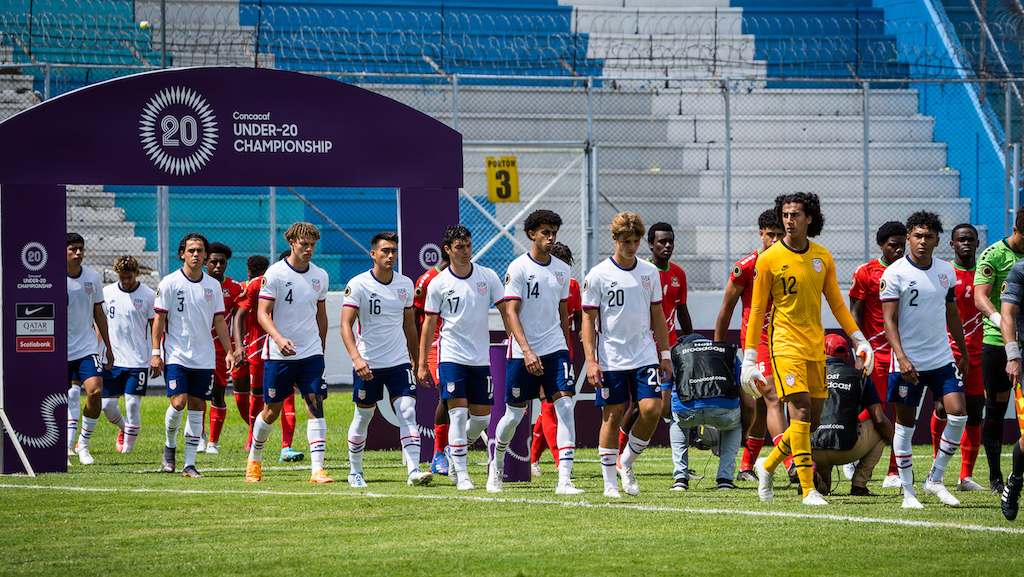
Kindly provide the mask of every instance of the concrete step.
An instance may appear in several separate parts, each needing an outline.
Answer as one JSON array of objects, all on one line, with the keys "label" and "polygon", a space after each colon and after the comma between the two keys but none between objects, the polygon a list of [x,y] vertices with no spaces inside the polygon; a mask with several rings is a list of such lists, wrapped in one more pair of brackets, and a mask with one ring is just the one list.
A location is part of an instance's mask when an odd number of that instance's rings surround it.
[{"label": "concrete step", "polygon": [[[186,25],[193,28],[200,26],[239,26],[239,2],[229,0],[172,0],[165,2],[165,12],[168,25],[168,32],[184,29]],[[135,22],[148,21],[155,32],[159,30],[161,2],[157,0],[136,0],[135,5]],[[160,34],[153,34],[158,39]],[[171,34],[167,34],[169,42]]]},{"label": "concrete step", "polygon": [[41,94],[33,90],[15,89],[6,89],[0,89],[0,104],[13,104],[18,106],[27,107],[35,105],[42,101]]},{"label": "concrete step", "polygon": [[117,257],[126,254],[136,256],[144,252],[146,247],[146,239],[142,237],[106,235],[83,235],[86,249],[86,259],[93,258],[104,258],[113,257],[108,261],[111,265]]},{"label": "concrete step", "polygon": [[[731,113],[738,116],[840,116],[863,117],[863,94],[861,90],[839,89],[767,89],[750,92],[734,91],[730,96]],[[683,90],[675,94],[670,91],[661,91],[653,96],[653,115],[680,115],[687,114],[712,115],[724,115],[724,99],[721,94],[704,90]],[[901,90],[872,90],[869,99],[869,114],[871,118],[890,116],[910,116],[918,114],[918,91],[913,89]]]},{"label": "concrete step", "polygon": [[[148,271],[141,271],[137,278],[139,282],[155,290],[157,288],[162,277],[153,269]],[[111,268],[103,268],[101,273],[104,285],[116,283],[119,279],[117,273]],[[145,266],[140,261],[140,267]],[[85,265],[93,268],[90,264]],[[155,259],[155,253],[153,253]]]},{"label": "concrete step", "polygon": [[0,86],[5,90],[11,90],[23,92],[31,92],[33,88],[34,77],[29,75],[21,74],[0,74]]},{"label": "concrete step", "polygon": [[618,66],[625,62],[637,64],[646,63],[668,66],[679,60],[712,59],[729,62],[754,62],[754,35],[713,36],[705,37],[669,35],[642,35],[615,33],[596,33],[589,35],[587,45],[587,59],[602,59],[604,66]]},{"label": "concrete step", "polygon": [[607,33],[621,33],[643,35],[675,34],[680,35],[742,35],[742,9],[719,7],[684,7],[662,8],[645,6],[632,7],[579,7],[575,9],[572,18],[571,32],[584,34]]},{"label": "concrete step", "polygon": [[[697,227],[675,227],[676,243],[676,251],[684,250],[687,254],[706,255],[721,255],[725,246],[726,232],[723,226],[699,226]],[[814,237],[813,241],[834,251],[853,252],[863,250],[865,233],[863,226],[834,225],[829,221],[819,237]],[[750,247],[751,251],[761,245],[756,226],[734,227],[731,232],[731,245],[736,249]],[[953,256],[948,241],[948,234],[955,224],[951,224],[943,234],[945,242],[941,242],[936,252],[947,260]],[[869,246],[874,249],[875,245],[874,229],[868,232]]]},{"label": "concrete step", "polygon": [[[728,78],[740,80],[749,79],[749,84],[754,88],[762,89],[766,87],[767,64],[763,61],[750,63],[721,61],[709,57],[705,59],[677,60],[661,65],[654,63],[648,66],[640,62],[628,61],[621,65],[615,61],[605,63],[603,70],[603,77],[617,88],[640,89],[656,84],[668,88],[682,88],[691,84],[690,80],[705,80],[710,76],[718,78]],[[660,79],[655,82],[651,79]]]},{"label": "concrete step", "polygon": [[104,191],[102,185],[67,185],[66,200],[67,207],[114,208],[115,194]]},{"label": "concrete step", "polygon": [[558,5],[567,6],[574,6],[580,8],[609,7],[673,7],[702,8],[714,7],[727,8],[731,3],[727,0],[558,0]]},{"label": "concrete step", "polygon": [[76,232],[84,237],[122,238],[125,237],[134,237],[135,233],[135,222],[113,221],[75,221],[67,220],[66,224],[68,232]]},{"label": "concrete step", "polygon": [[[882,223],[893,220],[904,221],[911,214],[919,210],[928,210],[938,214],[947,232],[960,223],[971,222],[971,198],[941,198],[930,194],[916,197],[905,195],[893,197],[873,197],[869,205],[870,230],[876,230]],[[679,199],[677,205],[678,209],[673,223],[683,228],[702,226],[715,222],[725,226],[725,203],[723,199],[703,199]],[[863,196],[837,197],[830,192],[828,196],[822,199],[822,210],[826,220],[826,227],[836,226],[863,226]],[[766,195],[761,198],[733,198],[731,220],[734,227],[755,227],[761,212],[774,207],[774,199]]]},{"label": "concrete step", "polygon": [[71,206],[66,209],[66,216],[67,224],[69,228],[75,223],[83,222],[88,223],[119,223],[125,221],[125,212],[124,208],[118,207],[93,207]]},{"label": "concrete step", "polygon": [[[861,142],[864,136],[863,119],[858,117],[792,116],[779,117],[734,115],[731,119],[731,136],[734,142],[820,142],[824,143]],[[929,116],[916,115],[912,116],[879,116],[870,118],[870,133],[873,140],[888,142],[931,142],[933,138],[934,118]],[[683,115],[669,118],[667,129],[667,140],[675,142],[708,142],[723,140],[725,132],[725,116],[691,116]]]}]

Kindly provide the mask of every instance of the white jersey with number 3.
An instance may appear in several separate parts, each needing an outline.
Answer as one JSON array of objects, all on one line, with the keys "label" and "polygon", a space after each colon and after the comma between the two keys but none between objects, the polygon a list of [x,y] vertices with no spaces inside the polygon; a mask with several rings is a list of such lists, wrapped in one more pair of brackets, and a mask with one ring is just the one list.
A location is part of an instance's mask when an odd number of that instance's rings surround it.
[{"label": "white jersey with number 3", "polygon": [[[165,364],[179,364],[189,369],[214,370],[216,364],[213,337],[210,331],[216,314],[224,315],[224,302],[219,281],[204,273],[199,280],[194,281],[187,277],[182,268],[164,277],[159,284],[155,300],[154,311],[166,313],[166,321],[164,337]],[[115,353],[115,363],[121,364]]]},{"label": "white jersey with number 3", "polygon": [[502,284],[496,273],[489,268],[474,264],[469,275],[465,278],[459,277],[448,267],[434,278],[428,286],[424,310],[428,314],[437,314],[444,321],[439,339],[438,352],[438,363],[451,362],[469,366],[490,366],[489,347],[488,313],[490,304],[499,304],[504,298]]},{"label": "white jersey with number 3", "polygon": [[149,343],[149,321],[154,319],[155,292],[147,286],[139,283],[133,291],[124,291],[118,282],[103,288],[104,311],[107,316],[108,332],[116,366],[126,368],[149,368],[151,349]]},{"label": "white jersey with number 3", "polygon": [[659,270],[652,264],[637,258],[630,269],[621,268],[611,257],[597,265],[587,274],[582,291],[582,308],[599,310],[599,321],[597,335],[597,358],[602,371],[616,371],[631,370],[655,364],[659,362],[651,324],[651,305],[660,305],[662,298]]},{"label": "white jersey with number 3", "polygon": [[[897,319],[901,345],[907,358],[919,372],[933,370],[954,362],[946,327],[946,315],[947,303],[955,303],[956,272],[948,261],[933,258],[930,267],[920,268],[906,256],[887,267],[882,275],[879,285],[880,300],[884,303],[899,300],[899,306]],[[899,372],[899,367],[893,354],[893,372]]]},{"label": "white jersey with number 3", "polygon": [[73,361],[98,353],[96,333],[94,329],[94,306],[103,302],[102,285],[98,272],[83,266],[81,271],[77,277],[67,276],[67,296],[68,300],[67,323],[67,361]]},{"label": "white jersey with number 3", "polygon": [[305,271],[297,271],[288,262],[286,258],[270,265],[263,277],[259,298],[274,301],[272,319],[277,330],[283,338],[291,340],[295,348],[296,354],[291,356],[284,356],[273,339],[267,338],[262,358],[272,360],[299,360],[324,354],[316,318],[319,303],[325,301],[328,290],[329,280],[328,273],[311,262]]},{"label": "white jersey with number 3", "polygon": [[[505,280],[505,299],[510,307],[513,300],[520,302],[519,316],[527,342],[535,354],[542,356],[568,349],[560,321],[559,304],[569,299],[570,267],[559,259],[552,257],[544,264],[538,263],[527,253],[516,258],[509,266]],[[510,358],[521,359],[524,355],[521,347],[515,338],[511,337],[509,343]]]},{"label": "white jersey with number 3", "polygon": [[351,279],[345,291],[344,306],[356,308],[358,312],[359,331],[357,338],[357,347],[360,355],[371,369],[383,369],[411,363],[404,328],[405,311],[413,308],[414,285],[408,277],[395,273],[390,282],[384,283],[378,280],[371,269]]}]

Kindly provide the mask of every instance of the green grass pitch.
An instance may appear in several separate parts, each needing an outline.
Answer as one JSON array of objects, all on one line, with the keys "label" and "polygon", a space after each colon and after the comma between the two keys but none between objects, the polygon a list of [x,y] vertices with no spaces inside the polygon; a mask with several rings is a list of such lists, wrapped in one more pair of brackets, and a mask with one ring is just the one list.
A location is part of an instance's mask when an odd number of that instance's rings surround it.
[{"label": "green grass pitch", "polygon": [[[1024,519],[1011,524],[1001,517],[998,498],[986,492],[956,493],[963,506],[950,509],[923,495],[924,511],[902,511],[900,495],[874,481],[869,486],[879,497],[849,497],[849,481],[842,480],[824,508],[802,506],[793,488],[778,487],[774,503],[760,503],[753,483],[740,483],[736,491],[716,491],[713,480],[718,461],[709,452],[691,451],[691,466],[709,478],[692,482],[689,492],[670,492],[671,466],[668,448],[651,448],[636,463],[641,496],[604,499],[596,449],[578,450],[575,476],[585,495],[565,497],[553,494],[555,475],[549,452],[541,462],[545,475],[529,483],[507,483],[501,496],[485,492],[486,467],[476,464],[469,468],[477,490],[459,493],[444,476],[428,487],[407,487],[399,451],[368,452],[364,466],[369,489],[349,489],[346,436],[353,404],[343,392],[326,401],[328,427],[327,470],[338,482],[327,485],[310,484],[308,463],[278,463],[279,427],[268,443],[262,484],[245,483],[244,428],[231,401],[219,455],[198,455],[198,468],[208,477],[194,480],[158,472],[165,398],[144,398],[142,434],[132,455],[114,453],[115,428],[102,419],[91,444],[97,464],[83,468],[74,457],[68,474],[0,477],[0,575],[348,575],[377,577],[384,575],[737,575],[741,574],[840,575],[1012,574],[1021,569]],[[915,467],[919,480],[929,468],[931,449],[918,446]],[[305,417],[300,413],[295,446],[305,447]],[[946,485],[955,485],[959,458],[951,462]],[[979,458],[976,477],[987,480],[984,456]],[[482,463],[487,456],[481,451],[470,453],[470,463]]]}]

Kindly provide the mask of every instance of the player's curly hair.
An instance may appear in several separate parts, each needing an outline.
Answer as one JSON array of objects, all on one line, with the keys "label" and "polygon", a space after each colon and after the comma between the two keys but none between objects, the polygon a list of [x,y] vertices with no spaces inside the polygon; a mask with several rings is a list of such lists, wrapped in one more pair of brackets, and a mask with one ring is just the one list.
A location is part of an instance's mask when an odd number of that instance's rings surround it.
[{"label": "player's curly hair", "polygon": [[558,227],[562,227],[562,220],[560,216],[552,210],[541,209],[533,212],[526,217],[523,224],[523,230],[528,233],[536,229],[542,225],[548,225]]},{"label": "player's curly hair", "polygon": [[139,261],[130,255],[123,255],[116,260],[113,269],[116,274],[131,272],[139,273]]},{"label": "player's curly hair", "polygon": [[954,239],[956,236],[956,232],[960,229],[968,229],[974,232],[975,236],[978,237],[979,235],[977,228],[973,225],[969,223],[962,223],[957,225],[951,230],[951,235]]},{"label": "player's curly hair", "polygon": [[386,241],[393,242],[397,245],[399,241],[399,238],[396,232],[390,231],[382,231],[373,236],[371,240],[371,248],[374,249],[376,248],[380,241]]},{"label": "player's curly hair", "polygon": [[85,242],[83,237],[79,234],[74,232],[67,232],[67,246],[74,244],[83,244],[83,247]]},{"label": "player's curly hair", "polygon": [[304,237],[308,237],[318,241],[321,237],[319,231],[315,225],[307,222],[294,222],[285,233],[285,238],[289,243]]},{"label": "player's curly hair", "polygon": [[921,227],[926,228],[937,234],[941,234],[943,230],[940,218],[936,213],[925,211],[918,211],[909,216],[906,223],[906,229],[911,232],[916,227]]},{"label": "player's curly hair", "polygon": [[459,223],[458,225],[451,225],[446,228],[443,234],[443,246],[450,248],[455,240],[471,240],[471,234],[469,229]]},{"label": "player's curly hair", "polygon": [[646,228],[641,218],[638,214],[630,212],[623,212],[616,215],[612,221],[611,226],[611,231],[614,237],[635,235],[640,238],[643,238]]},{"label": "player's curly hair", "polygon": [[226,245],[222,243],[218,242],[211,242],[209,248],[209,254],[217,253],[224,254],[226,259],[230,259],[232,256],[232,250]]},{"label": "player's curly hair", "polygon": [[647,232],[647,239],[649,244],[654,243],[656,234],[659,231],[671,233],[674,237],[674,230],[670,224],[663,222],[658,222],[650,226]]},{"label": "player's curly hair", "polygon": [[818,236],[822,231],[824,220],[820,207],[820,201],[817,194],[805,192],[795,192],[797,193],[779,195],[775,201],[775,213],[780,223],[783,223],[782,211],[784,204],[795,203],[800,203],[804,213],[811,217],[811,221],[808,227],[807,235],[809,238]]},{"label": "player's curly hair", "polygon": [[260,255],[253,255],[247,259],[247,271],[250,278],[253,278],[264,274],[269,266],[269,260],[266,256]]},{"label": "player's curly hair", "polygon": [[896,221],[889,221],[880,226],[876,233],[876,245],[882,246],[891,236],[906,236],[908,233],[907,227],[903,223]]},{"label": "player's curly hair", "polygon": [[179,259],[183,261],[187,243],[194,240],[201,241],[203,244],[206,257],[203,262],[205,263],[210,253],[210,244],[206,237],[200,233],[194,232],[186,234],[179,243],[178,252]]},{"label": "player's curly hair", "polygon": [[779,219],[774,209],[767,209],[758,218],[758,230],[775,229],[781,229],[783,228]]},{"label": "player's curly hair", "polygon": [[560,242],[556,242],[551,251],[551,255],[561,260],[570,266],[574,265],[574,261],[571,250],[568,246]]}]

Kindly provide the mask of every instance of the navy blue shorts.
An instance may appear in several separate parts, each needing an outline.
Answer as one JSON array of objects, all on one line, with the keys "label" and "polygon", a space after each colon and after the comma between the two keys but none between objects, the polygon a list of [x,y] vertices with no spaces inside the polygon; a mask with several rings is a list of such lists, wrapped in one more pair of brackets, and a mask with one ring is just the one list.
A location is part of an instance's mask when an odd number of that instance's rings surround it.
[{"label": "navy blue shorts", "polygon": [[386,385],[389,394],[392,399],[402,396],[416,397],[416,379],[411,364],[407,363],[396,367],[377,369],[371,369],[375,377],[369,381],[362,381],[354,371],[353,400],[356,404],[371,405],[383,399],[383,390]]},{"label": "navy blue shorts", "polygon": [[653,398],[661,399],[662,384],[660,381],[658,365],[651,365],[637,369],[621,371],[602,371],[603,385],[595,397],[595,406],[599,407],[624,403],[628,400],[636,401]]},{"label": "navy blue shorts", "polygon": [[438,367],[440,379],[441,396],[443,400],[454,398],[460,399],[465,398],[469,404],[484,405],[493,405],[493,385],[489,366],[469,366],[448,362],[441,362]]},{"label": "navy blue shorts", "polygon": [[295,361],[276,360],[265,360],[263,383],[264,397],[264,403],[275,403],[282,402],[293,393],[293,387],[298,389],[301,395],[305,397],[310,394],[315,394],[325,398],[328,394],[327,386],[322,377],[325,368],[323,355],[317,355]]},{"label": "navy blue shorts", "polygon": [[95,354],[83,358],[68,362],[68,375],[69,383],[75,381],[79,383],[83,383],[88,379],[93,377],[102,376],[103,371],[99,356]]},{"label": "navy blue shorts", "polygon": [[214,370],[190,369],[178,364],[170,364],[165,367],[166,396],[170,397],[186,393],[190,396],[205,400],[212,400],[214,379]]},{"label": "navy blue shorts", "polygon": [[538,398],[540,387],[543,386],[545,395],[548,400],[552,400],[555,394],[561,391],[575,392],[575,373],[567,350],[553,353],[540,357],[543,367],[543,375],[539,376],[531,374],[526,368],[524,359],[507,359],[506,371],[505,403],[516,403]]},{"label": "navy blue shorts", "polygon": [[102,397],[107,398],[119,397],[127,393],[132,395],[145,396],[149,370],[145,368],[128,368],[115,366],[111,370],[103,372],[103,384]]},{"label": "navy blue shorts", "polygon": [[954,363],[932,370],[918,372],[918,384],[911,384],[904,380],[900,373],[890,373],[888,382],[887,401],[899,403],[910,406],[918,406],[920,402],[926,387],[930,389],[937,400],[947,394],[958,393],[964,394],[964,387],[959,370]]}]

